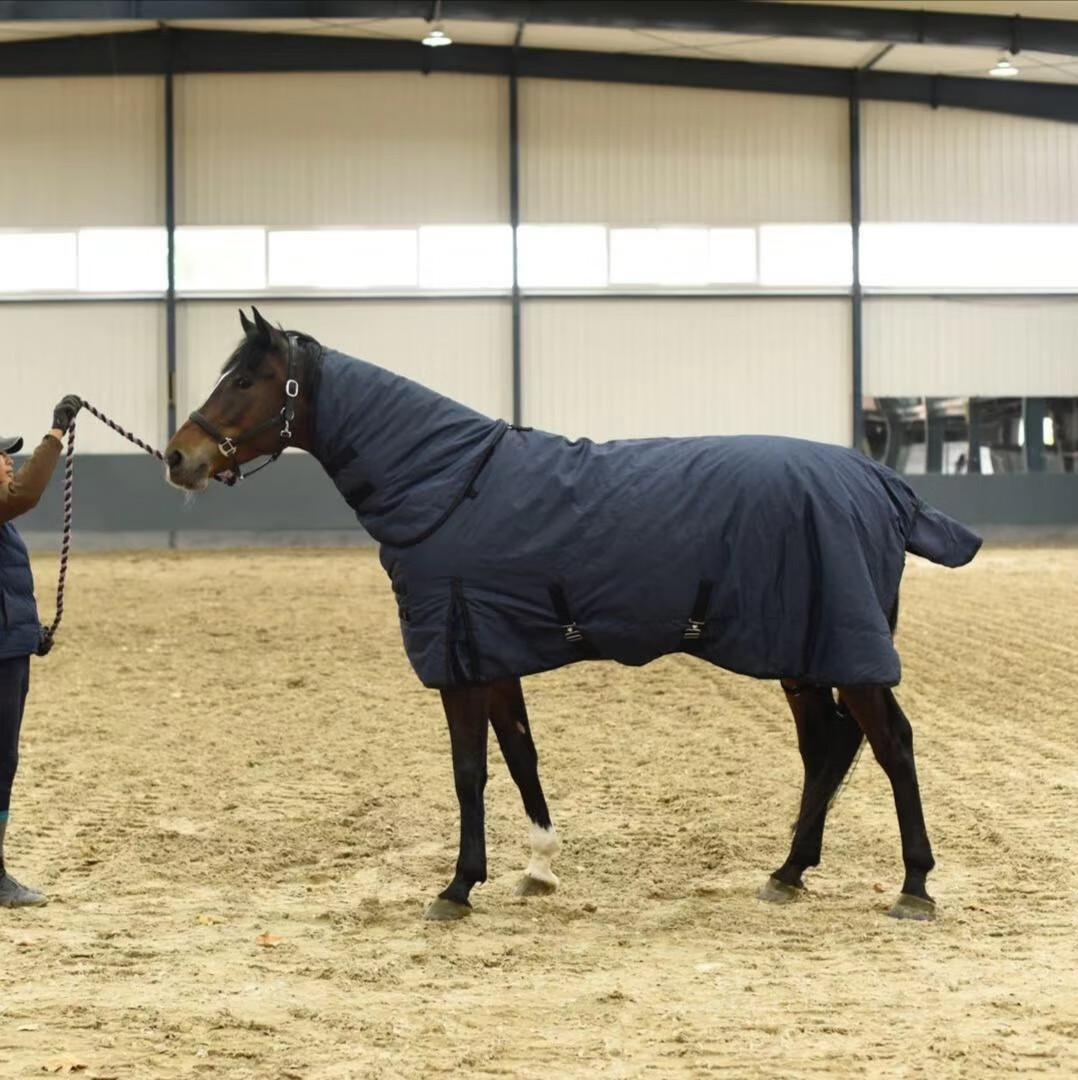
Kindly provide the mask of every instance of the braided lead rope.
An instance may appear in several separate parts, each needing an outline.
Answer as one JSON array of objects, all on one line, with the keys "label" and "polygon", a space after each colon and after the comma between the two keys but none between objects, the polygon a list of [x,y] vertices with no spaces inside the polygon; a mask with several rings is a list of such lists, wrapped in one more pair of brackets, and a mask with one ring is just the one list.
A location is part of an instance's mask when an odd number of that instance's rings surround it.
[{"label": "braided lead rope", "polygon": [[75,424],[73,420],[68,429],[68,440],[65,464],[63,500],[63,536],[60,557],[59,579],[57,588],[56,611],[53,623],[44,632],[45,639],[52,640],[62,620],[64,605],[64,596],[72,532],[73,482]]},{"label": "braided lead rope", "polygon": [[[152,456],[163,462],[165,461],[164,453],[155,449],[113,421],[88,402],[84,402],[83,407],[98,419],[120,435]],[[69,429],[69,454],[73,438],[73,423]]]},{"label": "braided lead rope", "polygon": [[[55,616],[51,626],[43,631],[45,639],[53,638],[62,621],[66,583],[72,534],[74,453],[75,439],[75,421],[68,426],[63,493],[63,526]],[[88,402],[83,402],[83,407],[100,421],[127,440],[164,463],[164,454],[137,437],[109,418]],[[228,483],[219,476],[214,476],[217,481]]]}]

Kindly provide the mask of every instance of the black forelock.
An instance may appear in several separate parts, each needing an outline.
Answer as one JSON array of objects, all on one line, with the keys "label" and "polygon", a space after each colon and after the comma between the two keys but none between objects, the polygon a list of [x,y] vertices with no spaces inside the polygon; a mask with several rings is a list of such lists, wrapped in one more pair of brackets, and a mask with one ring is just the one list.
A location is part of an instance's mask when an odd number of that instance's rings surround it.
[{"label": "black forelock", "polygon": [[[234,369],[237,373],[257,371],[265,356],[266,350],[257,340],[245,338],[224,363],[221,369],[221,373]],[[293,337],[298,348],[307,352],[310,348],[321,349],[320,343],[311,336],[298,331],[282,330],[285,335]]]},{"label": "black forelock", "polygon": [[245,338],[229,357],[222,366],[221,373],[234,369],[238,371],[243,370],[253,370],[259,365],[264,355],[264,351],[255,341]]}]

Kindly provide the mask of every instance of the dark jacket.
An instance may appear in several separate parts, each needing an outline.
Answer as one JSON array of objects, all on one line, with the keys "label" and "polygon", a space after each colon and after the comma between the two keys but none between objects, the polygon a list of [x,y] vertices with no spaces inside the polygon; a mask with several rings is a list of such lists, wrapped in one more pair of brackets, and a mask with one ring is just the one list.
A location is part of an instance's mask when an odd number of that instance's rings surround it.
[{"label": "dark jacket", "polygon": [[314,414],[313,451],[381,549],[381,558],[398,598],[405,649],[420,680],[430,688],[463,685],[546,671],[583,659],[600,658],[636,666],[673,652],[687,652],[728,670],[760,678],[792,678],[828,685],[897,684],[902,674],[889,627],[907,551],[952,568],[970,562],[980,546],[980,538],[926,503],[894,472],[852,449],[780,437],[710,437],[599,442],[510,427],[385,370],[327,350],[323,358]]},{"label": "dark jacket", "polygon": [[0,485],[0,660],[30,655],[35,652],[39,644],[41,629],[34,593],[34,582],[27,549],[11,520],[35,507],[51,478],[62,448],[61,443],[51,435],[46,437],[8,485]]}]

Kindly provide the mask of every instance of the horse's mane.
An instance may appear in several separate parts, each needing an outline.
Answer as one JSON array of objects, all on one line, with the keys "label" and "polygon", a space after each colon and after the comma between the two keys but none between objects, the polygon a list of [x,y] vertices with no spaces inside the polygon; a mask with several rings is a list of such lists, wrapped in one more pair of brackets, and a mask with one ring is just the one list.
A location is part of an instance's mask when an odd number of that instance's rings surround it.
[{"label": "horse's mane", "polygon": [[[224,363],[221,369],[222,374],[228,371],[254,371],[258,369],[265,355],[265,349],[255,340],[246,337]],[[320,350],[322,346],[314,337],[298,331],[286,330],[281,329],[281,333],[294,338],[297,347],[307,355],[312,348]]]}]

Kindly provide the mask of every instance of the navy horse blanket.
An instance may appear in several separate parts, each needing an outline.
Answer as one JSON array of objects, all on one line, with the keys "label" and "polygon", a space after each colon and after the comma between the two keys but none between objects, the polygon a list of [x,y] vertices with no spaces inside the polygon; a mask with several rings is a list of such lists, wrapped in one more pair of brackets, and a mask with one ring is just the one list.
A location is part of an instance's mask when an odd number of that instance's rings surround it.
[{"label": "navy horse blanket", "polygon": [[636,666],[670,653],[686,652],[733,672],[763,679],[796,679],[823,685],[897,684],[902,676],[891,627],[907,551],[951,568],[969,563],[981,545],[980,538],[921,499],[900,476],[855,450],[783,437],[746,436],[643,439],[600,443],[511,426],[374,365],[326,349],[322,355],[313,411],[312,450],[375,541],[397,597],[405,650],[421,682],[434,689],[479,684],[546,671],[586,659],[605,659]]}]

